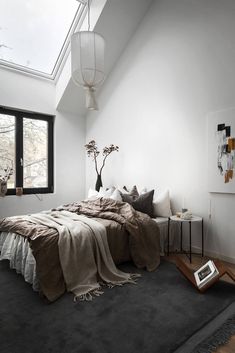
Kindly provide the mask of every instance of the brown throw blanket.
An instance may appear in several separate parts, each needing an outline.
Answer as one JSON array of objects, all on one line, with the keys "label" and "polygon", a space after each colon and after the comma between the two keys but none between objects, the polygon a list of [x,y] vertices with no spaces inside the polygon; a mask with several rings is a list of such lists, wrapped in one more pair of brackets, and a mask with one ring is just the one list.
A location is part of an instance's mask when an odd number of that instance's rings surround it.
[{"label": "brown throw blanket", "polygon": [[80,203],[76,203],[63,206],[62,209],[92,217],[102,218],[112,220],[124,225],[129,234],[129,243],[132,259],[138,268],[145,268],[149,271],[152,271],[156,269],[160,263],[160,242],[159,229],[156,223],[147,215],[141,212],[135,211],[132,206],[127,203],[104,198],[90,201],[84,201]]},{"label": "brown throw blanket", "polygon": [[[142,213],[135,211],[129,204],[108,199],[100,199],[93,201],[86,201],[79,203],[70,204],[56,210],[65,210],[90,217],[95,217],[97,221],[100,218],[115,221],[124,226],[129,234],[129,240],[130,252],[133,260],[138,268],[142,268],[146,267],[149,271],[156,269],[160,262],[159,230],[156,223],[148,216]],[[64,279],[59,258],[58,245],[58,231],[54,228],[43,225],[35,224],[21,218],[14,217],[11,217],[0,220],[0,231],[4,231],[17,233],[28,238],[36,260],[38,277],[43,292],[50,301],[54,300],[64,293],[65,287]]]}]

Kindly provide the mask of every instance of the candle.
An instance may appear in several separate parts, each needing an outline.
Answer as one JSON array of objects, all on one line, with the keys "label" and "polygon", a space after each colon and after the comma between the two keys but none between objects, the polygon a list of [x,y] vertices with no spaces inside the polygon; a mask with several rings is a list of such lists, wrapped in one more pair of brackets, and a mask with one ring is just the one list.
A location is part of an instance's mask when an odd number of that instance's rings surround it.
[{"label": "candle", "polygon": [[186,212],[187,211],[188,211],[186,207],[185,209],[185,199],[183,196],[182,209],[182,213]]}]

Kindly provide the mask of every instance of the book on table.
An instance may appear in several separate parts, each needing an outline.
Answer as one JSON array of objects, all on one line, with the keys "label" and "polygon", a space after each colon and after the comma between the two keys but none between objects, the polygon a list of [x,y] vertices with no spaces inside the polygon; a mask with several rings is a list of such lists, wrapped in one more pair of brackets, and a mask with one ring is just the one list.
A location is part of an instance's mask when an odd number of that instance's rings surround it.
[{"label": "book on table", "polygon": [[214,278],[219,275],[219,272],[217,268],[212,260],[209,260],[208,262],[201,267],[196,271],[194,273],[195,280],[197,285],[199,289],[206,285],[209,282]]}]

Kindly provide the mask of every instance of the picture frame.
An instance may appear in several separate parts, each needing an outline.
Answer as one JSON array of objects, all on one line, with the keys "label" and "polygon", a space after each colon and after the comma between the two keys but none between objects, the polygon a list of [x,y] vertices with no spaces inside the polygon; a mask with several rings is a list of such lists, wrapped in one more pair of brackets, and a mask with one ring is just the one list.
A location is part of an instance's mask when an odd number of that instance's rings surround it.
[{"label": "picture frame", "polygon": [[198,288],[202,288],[205,285],[215,277],[219,275],[219,272],[215,265],[213,261],[209,260],[208,262],[201,267],[196,271],[194,273],[195,280],[198,287]]},{"label": "picture frame", "polygon": [[208,140],[208,191],[218,193],[235,193],[235,108],[231,108],[231,109],[214,112],[209,114],[207,118]]}]

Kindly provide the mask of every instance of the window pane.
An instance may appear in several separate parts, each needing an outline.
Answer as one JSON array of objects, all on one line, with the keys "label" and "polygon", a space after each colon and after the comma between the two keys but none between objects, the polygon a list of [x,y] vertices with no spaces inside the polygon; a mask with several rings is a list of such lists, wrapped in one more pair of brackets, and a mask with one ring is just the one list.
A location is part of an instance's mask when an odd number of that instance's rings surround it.
[{"label": "window pane", "polygon": [[15,117],[10,115],[0,114],[0,174],[3,178],[6,172],[6,169],[13,169],[13,175],[11,175],[9,180],[8,181],[8,188],[14,188],[15,186]]},{"label": "window pane", "polygon": [[75,17],[76,12],[79,7],[79,2],[75,0],[70,1],[64,0],[42,0],[38,1],[0,0],[0,39],[0,59],[12,63],[28,68],[46,73],[51,74],[54,66],[62,48],[64,42]]},{"label": "window pane", "polygon": [[23,179],[23,187],[26,188],[44,187],[48,187],[48,124],[46,121],[24,118],[23,121],[23,154],[24,158]]}]

